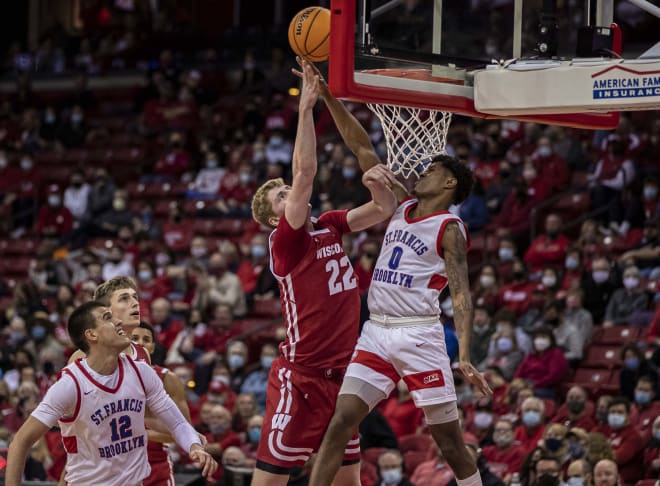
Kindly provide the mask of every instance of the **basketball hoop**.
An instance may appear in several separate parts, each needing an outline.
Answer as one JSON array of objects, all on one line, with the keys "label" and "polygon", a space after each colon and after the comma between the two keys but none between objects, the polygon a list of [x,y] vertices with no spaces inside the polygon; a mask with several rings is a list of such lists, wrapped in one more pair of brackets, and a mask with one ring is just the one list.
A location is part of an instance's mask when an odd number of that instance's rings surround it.
[{"label": "basketball hoop", "polygon": [[407,179],[412,173],[418,177],[422,174],[433,157],[446,153],[445,149],[447,132],[451,121],[451,113],[435,110],[425,110],[411,107],[381,104],[368,104],[369,109],[374,112],[380,121],[384,132],[388,154],[386,163],[395,175],[401,174]]}]

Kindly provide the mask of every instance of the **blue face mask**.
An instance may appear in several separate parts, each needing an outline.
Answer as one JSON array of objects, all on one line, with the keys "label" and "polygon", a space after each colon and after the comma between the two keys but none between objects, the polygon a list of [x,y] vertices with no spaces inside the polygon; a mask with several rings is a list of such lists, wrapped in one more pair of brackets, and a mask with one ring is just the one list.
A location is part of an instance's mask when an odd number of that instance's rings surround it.
[{"label": "blue face mask", "polygon": [[502,260],[506,261],[511,260],[514,256],[514,252],[512,248],[502,247],[504,248],[499,248],[498,253],[500,260]]},{"label": "blue face mask", "polygon": [[643,195],[644,199],[648,200],[652,200],[656,197],[658,193],[658,189],[654,187],[644,187],[643,191]]},{"label": "blue face mask", "polygon": [[656,429],[653,434],[656,440],[660,441],[660,429]]},{"label": "blue face mask", "polygon": [[616,413],[610,413],[607,418],[608,422],[608,425],[613,429],[618,429],[624,426],[626,417],[623,415]]},{"label": "blue face mask", "polygon": [[357,173],[356,169],[352,168],[344,168],[343,167],[342,172],[343,177],[347,179],[354,179]]},{"label": "blue face mask", "polygon": [[571,457],[575,459],[582,457],[584,454],[584,449],[581,443],[579,442],[570,442],[568,445],[568,451]]},{"label": "blue face mask", "polygon": [[624,364],[627,369],[635,370],[639,368],[640,362],[639,358],[635,357],[631,357],[629,358],[625,358],[624,360]]},{"label": "blue face mask", "polygon": [[561,439],[553,438],[546,438],[544,442],[546,447],[550,452],[554,452],[558,451],[561,447],[562,445],[562,441]]},{"label": "blue face mask", "polygon": [[248,437],[250,442],[257,443],[259,442],[261,434],[261,428],[259,427],[253,427],[248,430]]},{"label": "blue face mask", "polygon": [[231,369],[237,369],[243,367],[245,363],[245,360],[242,355],[234,354],[233,354],[228,357],[228,364]]},{"label": "blue face mask", "polygon": [[584,484],[584,478],[580,477],[570,477],[567,482],[568,486],[583,486]]},{"label": "blue face mask", "polygon": [[266,247],[262,245],[255,245],[251,247],[251,253],[252,257],[257,258],[261,258],[265,256],[266,254]]},{"label": "blue face mask", "polygon": [[402,473],[401,469],[389,469],[387,470],[381,471],[381,477],[384,483],[389,486],[392,485],[397,485],[401,481],[402,477]]},{"label": "blue face mask", "polygon": [[274,357],[269,356],[265,356],[260,358],[261,366],[265,369],[270,369],[274,360]]},{"label": "blue face mask", "polygon": [[35,325],[31,330],[31,334],[32,338],[36,340],[40,340],[44,338],[46,336],[47,332],[46,328],[45,327],[40,325]]},{"label": "blue face mask", "polygon": [[579,263],[578,259],[570,257],[567,257],[565,261],[565,267],[570,270],[574,270],[578,267]]},{"label": "blue face mask", "polygon": [[635,391],[635,402],[636,402],[640,404],[646,404],[651,402],[652,396],[650,392],[644,391]]},{"label": "blue face mask", "polygon": [[541,414],[536,411],[528,411],[523,414],[522,420],[525,425],[529,427],[533,427],[539,425],[541,422]]}]

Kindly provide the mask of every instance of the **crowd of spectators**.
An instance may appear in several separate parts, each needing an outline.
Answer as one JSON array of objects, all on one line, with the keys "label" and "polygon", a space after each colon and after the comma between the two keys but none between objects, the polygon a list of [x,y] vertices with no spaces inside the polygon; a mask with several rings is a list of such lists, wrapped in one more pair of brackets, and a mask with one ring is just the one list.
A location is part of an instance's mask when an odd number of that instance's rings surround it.
[{"label": "crowd of spectators", "polygon": [[[142,318],[154,326],[159,344],[152,360],[169,367],[184,381],[195,427],[207,436],[210,451],[225,465],[216,478],[223,485],[254,467],[269,369],[285,333],[278,315],[279,288],[269,269],[268,233],[251,220],[249,204],[255,188],[270,177],[290,177],[297,102],[291,61],[281,49],[273,49],[265,59],[247,50],[239,63],[222,63],[220,53],[209,48],[190,63],[169,48],[145,64],[144,83],[134,88],[89,89],[96,55],[82,46],[73,63],[86,72],[75,76],[75,89],[54,93],[33,90],[28,75],[18,76],[15,92],[3,99],[0,108],[0,281],[0,370],[1,446],[5,446],[54,380],[73,349],[66,332],[66,320],[76,306],[91,299],[96,284],[120,274],[134,277],[138,283]],[[465,159],[478,179],[472,194],[456,211],[468,224],[472,236],[471,269],[475,314],[471,356],[495,392],[491,400],[479,396],[456,374],[455,378],[466,441],[488,485],[612,485],[611,476],[626,485],[660,477],[660,148],[660,123],[653,112],[623,115],[616,131],[597,132],[514,122],[455,118],[448,136],[448,152]],[[454,476],[433,444],[403,382],[371,415],[360,430],[364,452],[363,484],[445,486]],[[340,141],[329,115],[320,102],[316,113],[319,167],[313,200],[313,214],[333,209],[347,209],[367,201],[357,160]],[[384,227],[344,240],[365,296]],[[29,479],[56,479],[62,467],[62,449],[55,431],[33,450],[26,472]],[[386,156],[382,128],[365,106],[351,103],[348,107],[364,125],[381,157]],[[621,331],[606,363],[593,364],[588,355],[612,329]],[[456,350],[450,298],[441,297],[450,354]],[[179,470],[188,468],[185,455],[170,450]],[[608,373],[607,387],[592,378],[596,372]],[[294,474],[302,485],[311,464]],[[584,369],[591,370],[592,382],[577,380]],[[12,259],[27,261],[26,268],[13,267]],[[131,43],[130,35],[115,42]]]}]

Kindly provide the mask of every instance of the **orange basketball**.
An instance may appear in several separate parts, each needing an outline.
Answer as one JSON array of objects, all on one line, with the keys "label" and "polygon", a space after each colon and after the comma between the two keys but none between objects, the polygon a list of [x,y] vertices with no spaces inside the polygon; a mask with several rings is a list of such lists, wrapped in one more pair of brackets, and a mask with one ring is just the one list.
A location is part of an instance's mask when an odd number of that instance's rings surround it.
[{"label": "orange basketball", "polygon": [[330,10],[317,6],[313,6],[304,9],[296,14],[289,25],[288,34],[289,43],[292,49],[296,54],[305,59],[312,62],[319,62],[327,60],[329,53],[330,17]]}]

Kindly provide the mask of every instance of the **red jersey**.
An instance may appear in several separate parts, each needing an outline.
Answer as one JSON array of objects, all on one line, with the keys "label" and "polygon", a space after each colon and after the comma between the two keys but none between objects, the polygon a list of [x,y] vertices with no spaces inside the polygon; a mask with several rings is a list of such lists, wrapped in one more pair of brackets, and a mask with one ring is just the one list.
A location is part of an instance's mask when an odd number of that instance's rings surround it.
[{"label": "red jersey", "polygon": [[314,225],[314,231],[308,232],[304,226],[296,230],[292,229],[285,217],[281,217],[277,229],[271,233],[269,240],[271,259],[271,270],[279,282],[281,304],[287,328],[286,340],[279,346],[282,356],[290,362],[313,368],[345,368],[348,364],[357,340],[360,308],[359,288],[351,263],[342,246],[342,235],[350,231],[347,221],[347,211],[330,211],[323,214]]},{"label": "red jersey", "polygon": [[[166,448],[165,444],[158,442],[148,441],[147,447],[148,459],[151,466],[156,463],[160,463],[164,461],[168,461],[168,457]],[[164,377],[169,370],[160,366],[156,365],[152,365],[152,367],[162,381]]]}]

